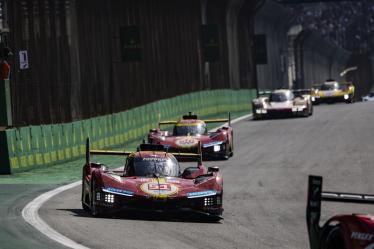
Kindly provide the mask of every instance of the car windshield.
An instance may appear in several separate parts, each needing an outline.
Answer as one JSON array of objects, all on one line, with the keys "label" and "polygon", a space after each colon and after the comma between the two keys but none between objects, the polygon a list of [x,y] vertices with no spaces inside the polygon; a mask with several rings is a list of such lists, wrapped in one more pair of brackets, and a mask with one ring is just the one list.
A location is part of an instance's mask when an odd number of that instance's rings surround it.
[{"label": "car windshield", "polygon": [[374,97],[374,93],[370,93],[369,96],[370,97]]},{"label": "car windshield", "polygon": [[283,102],[288,101],[293,99],[293,94],[291,93],[287,94],[284,92],[280,92],[276,93],[271,93],[270,97],[269,98],[270,102]]},{"label": "car windshield", "polygon": [[180,169],[178,161],[174,158],[166,158],[148,157],[142,158],[138,157],[140,158],[135,158],[134,163],[134,173],[133,175],[137,176],[150,177],[154,177],[155,175],[165,177],[167,176],[172,177],[176,177],[179,175]]},{"label": "car windshield", "polygon": [[175,136],[183,136],[192,135],[196,135],[200,134],[201,135],[206,133],[206,125],[201,123],[197,124],[189,125],[178,125],[178,124],[174,127],[173,134]]},{"label": "car windshield", "polygon": [[320,89],[325,91],[337,89],[337,84],[322,84]]}]

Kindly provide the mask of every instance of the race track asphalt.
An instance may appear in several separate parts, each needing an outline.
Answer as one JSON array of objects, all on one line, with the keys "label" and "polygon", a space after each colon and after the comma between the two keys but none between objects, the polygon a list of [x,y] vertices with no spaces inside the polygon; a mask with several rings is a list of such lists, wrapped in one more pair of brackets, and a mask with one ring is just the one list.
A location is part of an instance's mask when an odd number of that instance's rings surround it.
[{"label": "race track asphalt", "polygon": [[[111,249],[138,248],[179,248],[242,248],[265,249],[273,248],[302,249],[309,248],[305,220],[305,211],[308,174],[324,175],[324,189],[334,191],[374,193],[374,103],[356,103],[351,105],[343,104],[316,106],[314,115],[308,118],[280,119],[259,121],[245,120],[234,125],[235,139],[235,156],[228,161],[208,162],[207,165],[219,165],[224,178],[224,220],[219,223],[198,222],[194,220],[186,220],[182,221],[155,216],[127,215],[115,218],[93,218],[82,211],[80,201],[80,187],[69,190],[53,198],[44,205],[40,211],[41,216],[45,221],[62,234],[90,248]],[[322,205],[322,220],[336,213],[374,213],[374,206],[346,204],[327,204]]]}]

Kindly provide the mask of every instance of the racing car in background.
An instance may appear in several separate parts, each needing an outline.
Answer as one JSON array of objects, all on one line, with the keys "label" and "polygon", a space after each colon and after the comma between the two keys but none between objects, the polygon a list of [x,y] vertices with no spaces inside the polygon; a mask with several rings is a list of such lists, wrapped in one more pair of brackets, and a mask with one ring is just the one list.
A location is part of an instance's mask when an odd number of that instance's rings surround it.
[{"label": "racing car in background", "polygon": [[327,79],[326,82],[319,86],[314,86],[312,89],[312,94],[311,99],[313,103],[314,104],[325,103],[344,102],[349,103],[353,103],[354,99],[355,89],[354,85],[351,83],[339,83],[336,81],[332,79]]},{"label": "racing car in background", "polygon": [[362,97],[362,101],[364,102],[369,101],[374,101],[374,92],[370,92],[370,93]]},{"label": "racing car in background", "polygon": [[[189,212],[203,214],[217,220],[221,219],[222,211],[223,180],[218,167],[205,167],[202,163],[201,154],[183,153],[167,153],[162,145],[141,144],[136,152],[91,150],[87,138],[86,152],[86,162],[83,168],[81,201],[83,209],[89,212],[94,216],[105,214],[123,212],[127,210],[169,212]],[[111,170],[99,163],[91,162],[90,155],[111,155],[124,156],[126,163],[117,170]],[[178,158],[194,158],[197,162],[197,167],[187,167],[182,172],[178,162]]]},{"label": "racing car in background", "polygon": [[[159,125],[157,129],[151,129],[148,135],[148,142],[152,144],[159,144],[165,146],[169,152],[195,152],[199,150],[198,146],[200,141],[203,156],[210,159],[214,158],[227,159],[233,155],[233,130],[231,126],[231,122],[230,113],[228,119],[208,119],[204,120],[198,119],[197,115],[190,113],[188,115],[184,115],[179,121],[165,121],[159,122]],[[209,123],[221,123],[227,121],[227,125],[220,128],[213,132],[208,132],[207,125]],[[163,125],[173,125],[173,129],[172,132],[159,129]]]},{"label": "racing car in background", "polygon": [[260,92],[260,96],[252,101],[252,105],[253,119],[258,119],[272,117],[299,116],[307,117],[313,114],[313,107],[311,101],[310,94],[310,90],[299,90],[279,89],[279,90]]},{"label": "racing car in background", "polygon": [[311,249],[374,249],[374,215],[369,215],[355,214],[337,215],[331,218],[322,226],[319,225],[321,213],[321,201],[343,202],[367,204],[374,204],[374,195],[358,194],[334,192],[322,192],[322,177],[318,176],[309,176],[307,207],[306,215],[309,240]]}]

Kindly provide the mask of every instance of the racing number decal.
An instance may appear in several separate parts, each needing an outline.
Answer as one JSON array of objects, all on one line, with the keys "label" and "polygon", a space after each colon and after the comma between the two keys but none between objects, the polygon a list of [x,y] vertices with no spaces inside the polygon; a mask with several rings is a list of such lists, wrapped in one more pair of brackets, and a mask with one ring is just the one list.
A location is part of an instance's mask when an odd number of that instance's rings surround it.
[{"label": "racing number decal", "polygon": [[178,192],[179,188],[175,185],[171,183],[166,182],[166,179],[162,178],[157,179],[152,179],[150,182],[144,183],[140,186],[140,189],[145,193],[153,197],[161,198],[165,198],[174,194]]},{"label": "racing number decal", "polygon": [[171,185],[167,183],[163,184],[153,183],[149,183],[148,185],[148,189],[151,190],[156,190],[167,191],[171,191]]},{"label": "racing number decal", "polygon": [[195,139],[190,137],[184,137],[186,138],[181,138],[175,141],[177,142],[175,142],[178,146],[186,148],[196,146],[198,144],[198,140]]}]

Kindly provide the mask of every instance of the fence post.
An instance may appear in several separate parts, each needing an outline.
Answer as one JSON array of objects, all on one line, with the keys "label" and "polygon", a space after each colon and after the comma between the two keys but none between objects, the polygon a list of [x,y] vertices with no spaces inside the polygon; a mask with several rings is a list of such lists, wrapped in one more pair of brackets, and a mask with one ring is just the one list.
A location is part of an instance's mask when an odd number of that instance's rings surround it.
[{"label": "fence post", "polygon": [[9,154],[7,142],[7,137],[5,128],[0,128],[0,174],[11,174],[10,162],[9,158]]},{"label": "fence post", "polygon": [[7,127],[12,126],[12,121],[11,104],[10,85],[10,81],[7,79],[0,79],[0,127]]}]

